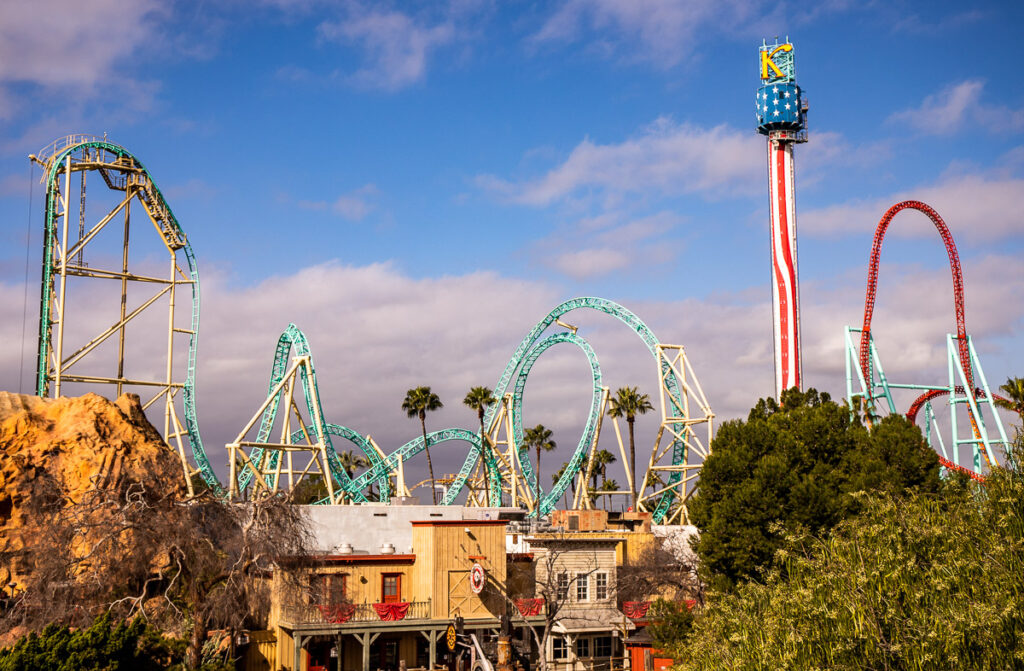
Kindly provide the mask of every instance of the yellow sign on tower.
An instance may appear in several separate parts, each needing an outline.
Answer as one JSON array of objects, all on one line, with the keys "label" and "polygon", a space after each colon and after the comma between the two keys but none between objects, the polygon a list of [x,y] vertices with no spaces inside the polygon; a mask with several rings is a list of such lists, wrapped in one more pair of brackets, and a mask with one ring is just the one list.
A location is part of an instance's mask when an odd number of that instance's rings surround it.
[{"label": "yellow sign on tower", "polygon": [[[760,51],[761,63],[761,79],[766,80],[775,77],[781,78],[786,76],[775,63],[773,58],[777,52],[791,52],[794,46],[790,43],[786,43],[778,46],[770,52],[766,50]],[[774,75],[770,74],[770,70],[774,72]]]}]

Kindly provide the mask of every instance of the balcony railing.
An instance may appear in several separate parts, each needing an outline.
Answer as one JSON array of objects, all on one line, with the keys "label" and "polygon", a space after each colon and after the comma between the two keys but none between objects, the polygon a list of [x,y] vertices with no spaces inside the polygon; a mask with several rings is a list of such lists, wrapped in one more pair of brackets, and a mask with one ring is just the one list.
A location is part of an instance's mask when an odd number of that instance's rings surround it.
[{"label": "balcony railing", "polygon": [[[370,622],[420,620],[430,619],[430,600],[423,601],[405,602],[401,604],[374,604],[370,603],[331,605],[297,605],[283,606],[281,616],[282,624],[294,626],[307,625],[315,625],[332,626],[358,622],[363,623]],[[403,608],[403,604],[408,604],[408,609]]]}]

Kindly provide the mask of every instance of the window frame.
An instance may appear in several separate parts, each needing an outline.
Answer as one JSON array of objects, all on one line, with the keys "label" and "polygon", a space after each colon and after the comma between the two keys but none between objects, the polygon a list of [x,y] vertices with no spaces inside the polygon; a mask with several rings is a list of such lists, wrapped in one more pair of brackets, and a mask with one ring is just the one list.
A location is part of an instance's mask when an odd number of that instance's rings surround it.
[{"label": "window frame", "polygon": [[595,574],[594,596],[595,600],[599,601],[608,600],[610,592],[609,587],[609,575],[607,571],[600,571]]},{"label": "window frame", "polygon": [[[381,603],[402,603],[402,573],[381,573]],[[387,595],[387,583],[389,579],[395,579],[395,595]]]},{"label": "window frame", "polygon": [[563,571],[556,574],[556,598],[560,601],[567,601],[569,597],[570,580],[568,572]]},{"label": "window frame", "polygon": [[589,574],[584,572],[577,572],[576,577],[576,590],[575,599],[577,602],[584,603],[590,601]]},{"label": "window frame", "polygon": [[574,643],[574,652],[576,660],[585,659],[592,659],[592,653],[591,639],[588,637],[577,637]]},{"label": "window frame", "polygon": [[554,636],[552,639],[552,658],[555,660],[568,660],[569,656],[569,649],[568,640],[562,636]]},{"label": "window frame", "polygon": [[[592,657],[595,659],[604,659],[614,657],[614,640],[612,636],[594,636],[592,643]],[[607,643],[607,654],[599,654],[598,641]]]},{"label": "window frame", "polygon": [[316,605],[333,606],[342,604],[347,602],[348,593],[348,573],[317,573],[312,576],[310,587],[310,602]]}]

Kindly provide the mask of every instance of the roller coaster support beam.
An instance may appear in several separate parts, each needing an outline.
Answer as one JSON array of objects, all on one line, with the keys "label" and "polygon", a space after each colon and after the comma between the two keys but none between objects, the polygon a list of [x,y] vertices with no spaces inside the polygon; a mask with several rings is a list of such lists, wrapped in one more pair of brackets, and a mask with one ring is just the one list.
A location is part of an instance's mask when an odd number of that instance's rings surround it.
[{"label": "roller coaster support beam", "polygon": [[[160,390],[142,406],[145,410],[158,401],[163,401],[163,437],[180,459],[187,489],[192,492],[193,478],[198,472],[211,487],[219,491],[219,484],[203,452],[195,420],[193,386],[196,332],[198,328],[198,276],[187,239],[165,200],[142,164],[124,148],[99,138],[75,135],[59,139],[29,159],[43,166],[46,201],[36,381],[36,395],[59,397],[67,393],[71,384],[106,384],[114,386],[116,395],[140,387],[156,387]],[[127,374],[125,358],[126,327],[143,312],[150,315],[165,301],[167,306],[167,352],[162,380]],[[76,314],[69,307],[83,279],[115,280],[120,283],[119,317],[112,325],[68,354]],[[165,279],[130,271],[129,263],[131,219],[131,202],[138,199],[169,255],[170,273]],[[124,222],[119,253],[121,262],[114,268],[90,267],[85,261],[87,249],[96,251],[98,235],[122,213]],[[85,177],[89,171],[99,172],[110,191],[121,191],[113,207],[94,224],[86,225]],[[191,289],[193,299],[191,328],[182,328],[175,323],[176,295],[179,285]],[[128,309],[129,284],[150,282],[163,286],[136,308]],[[174,376],[176,336],[189,335],[188,369],[184,379]],[[116,336],[116,359],[94,355],[96,348]],[[81,186],[78,213],[70,210],[70,195],[77,174]],[[71,239],[71,217],[77,219],[78,239]],[[196,468],[191,466],[186,456],[186,440],[190,445]],[[100,249],[94,259],[114,257],[109,249]],[[183,416],[174,405],[180,400],[183,405]],[[78,372],[87,366],[93,370],[88,374]]]},{"label": "roller coaster support beam", "polygon": [[[316,474],[323,481],[330,501],[336,501],[334,481],[331,476],[325,436],[319,427],[323,426],[317,388],[311,384],[302,385],[296,377],[301,373],[306,381],[313,378],[313,369],[309,355],[295,356],[292,364],[233,442],[227,444],[231,474],[228,498],[235,499],[245,492],[239,487],[238,466],[242,467],[242,474],[251,476],[250,482],[255,489],[253,496],[276,492],[281,489],[281,475],[287,476],[289,492],[306,477]],[[282,422],[280,442],[274,443],[264,440],[246,441],[245,437],[264,416],[270,406],[279,402],[279,397],[285,401],[285,412]],[[297,386],[305,386],[308,403],[313,409],[312,425],[315,439],[305,427],[303,418],[294,399]],[[293,457],[297,453],[309,454],[309,460],[303,469],[296,470]],[[306,439],[305,445],[293,442],[296,433]],[[293,415],[298,422],[299,432],[293,432],[291,421]],[[245,448],[253,451],[246,455]],[[265,433],[265,427],[261,427],[261,433]]]}]

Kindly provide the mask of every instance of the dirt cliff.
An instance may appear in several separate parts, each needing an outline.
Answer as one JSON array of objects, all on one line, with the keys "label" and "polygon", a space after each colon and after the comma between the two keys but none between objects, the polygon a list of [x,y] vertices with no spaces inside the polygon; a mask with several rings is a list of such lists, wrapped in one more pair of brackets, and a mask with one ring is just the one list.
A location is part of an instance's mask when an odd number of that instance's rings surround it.
[{"label": "dirt cliff", "polygon": [[[95,394],[57,399],[43,399],[32,396],[0,392],[0,560],[24,546],[20,531],[29,526],[33,499],[61,497],[77,502],[83,493],[97,486],[122,495],[132,483],[139,483],[149,492],[160,495],[169,494],[186,495],[181,462],[145,417],[137,395],[125,394],[113,402]],[[0,586],[22,576],[12,576],[6,562],[0,561]]]}]

